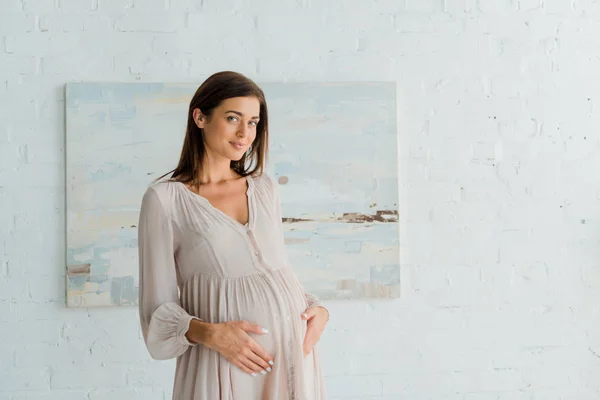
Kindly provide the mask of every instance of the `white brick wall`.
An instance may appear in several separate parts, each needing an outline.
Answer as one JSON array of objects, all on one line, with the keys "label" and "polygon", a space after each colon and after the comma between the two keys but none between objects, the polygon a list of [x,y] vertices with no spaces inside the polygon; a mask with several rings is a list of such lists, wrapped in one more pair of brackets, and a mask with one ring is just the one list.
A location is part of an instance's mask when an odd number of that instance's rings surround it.
[{"label": "white brick wall", "polygon": [[332,399],[377,400],[600,400],[600,185],[597,178],[600,167],[600,123],[595,106],[600,100],[600,2],[593,0],[295,0],[0,0],[0,400],[169,400],[174,363],[151,361],[142,343],[135,308],[72,310],[64,309],[64,82],[69,81],[200,81],[219,69],[236,69],[259,81],[288,80],[398,80],[400,125],[403,298],[393,302],[345,302],[330,305],[333,318],[320,346]]}]

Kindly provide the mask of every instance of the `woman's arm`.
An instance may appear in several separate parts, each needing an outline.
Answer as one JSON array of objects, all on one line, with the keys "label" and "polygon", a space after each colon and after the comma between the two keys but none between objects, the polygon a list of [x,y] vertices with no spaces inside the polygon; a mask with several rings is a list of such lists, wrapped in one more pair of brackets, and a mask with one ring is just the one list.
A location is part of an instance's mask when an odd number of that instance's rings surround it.
[{"label": "woman's arm", "polygon": [[186,312],[180,305],[175,266],[172,222],[154,188],[149,188],[143,197],[138,226],[139,274],[139,307],[140,321],[143,335],[148,351],[153,358],[162,360],[178,357],[195,344],[189,341],[186,335],[188,331],[191,320],[195,318]]}]

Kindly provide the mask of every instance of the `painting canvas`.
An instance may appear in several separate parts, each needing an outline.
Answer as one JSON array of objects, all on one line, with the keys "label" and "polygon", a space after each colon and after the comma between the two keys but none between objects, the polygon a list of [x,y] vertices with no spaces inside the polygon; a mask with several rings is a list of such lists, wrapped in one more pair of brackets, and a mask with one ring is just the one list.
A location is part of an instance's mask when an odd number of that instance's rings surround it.
[{"label": "painting canvas", "polygon": [[[270,149],[268,172],[279,181],[286,245],[295,271],[307,291],[326,299],[393,298],[400,296],[400,273],[399,260],[397,126],[395,84],[387,82],[369,83],[259,83],[265,93],[269,107]],[[66,150],[67,242],[66,293],[68,307],[137,306],[138,288],[137,226],[141,197],[150,183],[176,166],[183,141],[188,106],[198,84],[128,83],[71,83],[66,85]]]}]

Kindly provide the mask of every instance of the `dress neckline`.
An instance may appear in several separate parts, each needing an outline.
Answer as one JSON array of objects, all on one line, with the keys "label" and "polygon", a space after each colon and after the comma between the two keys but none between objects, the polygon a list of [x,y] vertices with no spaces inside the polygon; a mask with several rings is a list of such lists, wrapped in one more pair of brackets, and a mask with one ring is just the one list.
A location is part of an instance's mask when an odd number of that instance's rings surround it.
[{"label": "dress neckline", "polygon": [[213,205],[207,198],[191,190],[185,183],[178,181],[172,181],[182,186],[182,187],[189,195],[203,203],[208,208],[236,227],[246,230],[250,228],[253,224],[254,217],[253,214],[253,197],[252,195],[254,191],[253,185],[254,183],[250,175],[245,176],[247,184],[246,194],[248,211],[248,221],[244,224],[232,217]]}]

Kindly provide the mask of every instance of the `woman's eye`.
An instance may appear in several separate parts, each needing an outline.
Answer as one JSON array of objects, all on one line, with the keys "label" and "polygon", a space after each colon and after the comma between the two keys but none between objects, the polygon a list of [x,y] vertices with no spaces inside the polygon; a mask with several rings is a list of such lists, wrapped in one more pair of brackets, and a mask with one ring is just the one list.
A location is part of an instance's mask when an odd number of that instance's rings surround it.
[{"label": "woman's eye", "polygon": [[257,125],[257,121],[250,121],[250,125],[254,127],[258,126]]},{"label": "woman's eye", "polygon": [[231,116],[230,115],[227,119],[229,121],[233,121],[231,122],[237,121],[237,117]]}]

